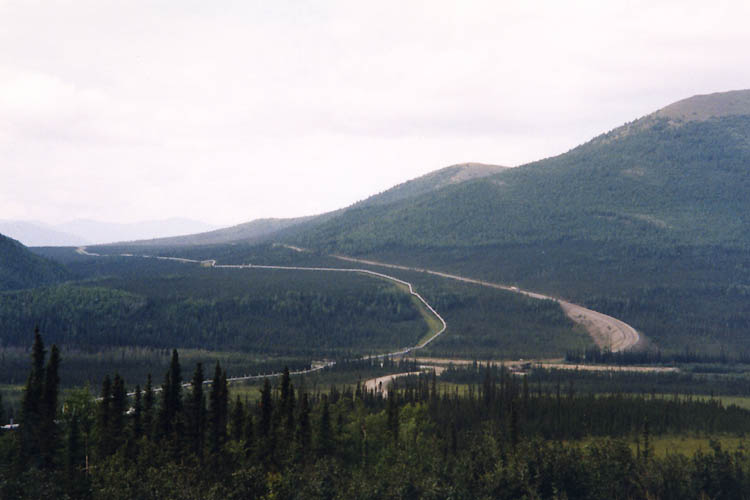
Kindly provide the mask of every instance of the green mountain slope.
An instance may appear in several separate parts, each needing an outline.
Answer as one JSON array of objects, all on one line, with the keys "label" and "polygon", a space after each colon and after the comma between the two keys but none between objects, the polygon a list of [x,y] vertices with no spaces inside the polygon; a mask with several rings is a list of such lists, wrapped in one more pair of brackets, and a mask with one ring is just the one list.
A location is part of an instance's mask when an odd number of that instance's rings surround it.
[{"label": "green mountain slope", "polygon": [[245,242],[260,242],[265,241],[267,237],[280,231],[314,219],[314,217],[299,217],[301,218],[278,219],[259,219],[226,228],[219,229],[207,232],[188,235],[160,238],[123,243],[119,245],[140,246],[180,246],[203,245],[213,245],[240,241]]},{"label": "green mountain slope", "polygon": [[562,155],[384,205],[359,205],[289,240],[301,246],[463,272],[478,277],[518,283],[586,302],[634,323],[662,347],[706,349],[735,348],[750,349],[750,317],[745,298],[750,290],[750,195],[750,90],[693,97],[598,137]]},{"label": "green mountain slope", "polygon": [[68,272],[58,264],[38,256],[32,253],[20,243],[10,238],[0,235],[0,290],[23,289],[58,282],[68,277]]},{"label": "green mountain slope", "polygon": [[298,241],[335,250],[358,253],[390,247],[395,244],[410,246],[468,246],[545,241],[574,238],[641,242],[646,241],[745,245],[750,237],[747,231],[750,181],[750,115],[729,116],[675,124],[656,114],[600,137],[563,155],[499,173],[489,177],[443,188],[436,192],[386,205],[356,207],[307,232]]},{"label": "green mountain slope", "polygon": [[296,233],[303,230],[323,224],[349,210],[365,207],[386,205],[399,201],[412,198],[441,189],[445,186],[459,184],[474,179],[485,177],[503,171],[506,167],[476,163],[465,163],[444,168],[398,185],[381,193],[372,196],[355,204],[351,207],[313,216],[283,219],[258,219],[245,223],[204,233],[166,238],[128,242],[125,246],[153,246],[162,247],[177,246],[218,245],[226,243],[260,243]]}]

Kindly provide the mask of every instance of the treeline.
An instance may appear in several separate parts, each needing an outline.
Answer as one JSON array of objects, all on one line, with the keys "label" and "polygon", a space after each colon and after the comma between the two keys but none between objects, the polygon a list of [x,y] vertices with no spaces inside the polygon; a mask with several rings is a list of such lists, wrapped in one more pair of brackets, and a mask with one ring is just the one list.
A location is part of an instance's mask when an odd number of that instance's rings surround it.
[{"label": "treeline", "polygon": [[[478,369],[484,378],[463,392],[440,389],[434,374],[416,377],[389,388],[387,399],[358,385],[324,393],[307,391],[304,379],[293,379],[286,373],[273,384],[266,380],[257,400],[228,397],[225,372],[217,365],[209,388],[201,365],[197,365],[186,387],[176,351],[159,392],[149,383],[129,397],[125,382],[118,374],[104,379],[99,401],[81,391],[66,399],[53,425],[31,426],[27,411],[19,429],[0,436],[0,493],[3,498],[370,498],[637,498],[743,498],[750,494],[750,455],[743,447],[729,453],[715,443],[707,454],[655,456],[653,441],[662,432],[714,431],[740,434],[750,430],[750,412],[711,401],[611,396],[582,397],[561,387],[552,394],[536,391],[529,383],[493,366]],[[50,385],[43,381],[37,392],[39,374],[34,367],[24,399],[24,409],[39,401],[40,421],[50,423]],[[51,360],[43,372],[45,381],[53,371]],[[32,448],[44,440],[46,452]]]},{"label": "treeline", "polygon": [[[162,373],[169,366],[172,350],[149,347],[134,347],[108,348],[92,351],[64,348],[59,349],[66,362],[60,367],[60,374],[64,388],[87,386],[96,387],[106,374],[117,372],[124,378],[134,383],[144,383],[148,373]],[[201,362],[205,366],[212,366],[218,361],[232,376],[259,375],[270,373],[280,373],[285,366],[294,371],[310,368],[310,357],[262,357],[251,353],[199,350],[194,349],[181,349],[182,360],[191,365]],[[20,348],[0,348],[0,384],[20,385],[24,383],[28,370],[28,350]]]},{"label": "treeline", "polygon": [[[607,394],[633,395],[666,399],[672,399],[676,396],[682,398],[706,399],[712,396],[746,396],[750,391],[750,379],[742,373],[729,373],[725,374],[678,371],[645,371],[581,370],[534,367],[523,376],[532,389],[547,395],[555,394],[559,386],[563,392],[583,396]],[[484,379],[487,366],[481,363],[475,363],[464,367],[451,365],[441,374],[441,380],[462,385],[480,384]],[[490,370],[497,372],[509,369],[492,364]]]},{"label": "treeline", "polygon": [[565,362],[584,364],[640,365],[663,364],[717,364],[721,365],[730,364],[750,364],[750,352],[730,352],[722,351],[717,354],[693,351],[686,348],[683,352],[672,352],[664,353],[660,350],[626,351],[613,352],[596,348],[575,351],[571,350],[565,353]]}]

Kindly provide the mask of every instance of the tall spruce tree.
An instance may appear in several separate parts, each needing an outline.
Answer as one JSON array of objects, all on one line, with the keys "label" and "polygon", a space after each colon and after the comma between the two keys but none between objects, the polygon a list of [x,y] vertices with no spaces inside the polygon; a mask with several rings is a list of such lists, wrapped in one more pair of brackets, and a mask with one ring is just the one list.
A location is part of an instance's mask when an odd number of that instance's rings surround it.
[{"label": "tall spruce tree", "polygon": [[269,463],[270,459],[272,459],[275,453],[276,443],[276,436],[275,427],[273,422],[274,416],[274,405],[272,391],[270,383],[268,379],[264,379],[264,384],[261,390],[260,409],[260,416],[258,424],[258,433],[256,450],[258,458],[261,462]]},{"label": "tall spruce tree", "polygon": [[321,416],[319,421],[318,430],[316,438],[316,451],[319,458],[331,454],[333,447],[332,430],[328,397],[323,394],[323,399]]},{"label": "tall spruce tree", "polygon": [[399,411],[397,399],[398,397],[398,392],[392,384],[388,391],[388,399],[386,411],[387,417],[387,428],[394,442],[399,440]]},{"label": "tall spruce tree", "polygon": [[289,368],[285,366],[282,375],[280,385],[281,392],[278,413],[279,411],[279,420],[283,422],[284,428],[284,432],[288,440],[291,441],[294,434],[295,422],[294,415],[295,403],[294,388],[291,382]]},{"label": "tall spruce tree", "polygon": [[196,366],[191,383],[191,391],[186,404],[188,440],[191,451],[202,460],[205,441],[206,414],[205,397],[203,390],[204,378],[202,363],[198,362]]},{"label": "tall spruce tree", "polygon": [[85,480],[83,469],[85,465],[85,450],[82,442],[80,425],[77,412],[73,410],[69,423],[64,459],[64,474],[65,490],[71,498],[84,498]]},{"label": "tall spruce tree", "polygon": [[39,441],[42,464],[45,468],[51,469],[54,465],[54,460],[59,442],[59,438],[56,421],[58,401],[58,395],[60,379],[58,374],[60,362],[60,357],[58,347],[53,344],[50,351],[50,356],[45,370],[43,391],[40,408],[41,418],[39,430]]},{"label": "tall spruce tree", "polygon": [[217,362],[214,375],[210,397],[209,423],[210,427],[210,441],[212,452],[218,452],[226,441],[227,434],[228,412],[228,390],[226,376],[226,372],[223,372],[219,363]]},{"label": "tall spruce tree", "polygon": [[24,390],[21,408],[20,431],[20,456],[22,463],[31,463],[35,466],[40,466],[40,437],[39,432],[42,419],[42,404],[44,385],[44,363],[46,354],[38,326],[34,333],[34,342],[32,348],[32,363],[31,370]]},{"label": "tall spruce tree", "polygon": [[176,349],[173,351],[169,369],[166,374],[161,393],[161,403],[158,414],[157,433],[155,436],[157,441],[164,439],[173,440],[176,446],[173,450],[175,453],[179,447],[180,432],[178,418],[180,416],[182,408],[182,379],[178,353]]},{"label": "tall spruce tree", "polygon": [[112,384],[112,393],[111,406],[108,431],[111,437],[113,449],[115,451],[124,444],[125,432],[125,413],[127,409],[127,394],[123,378],[116,372]]},{"label": "tall spruce tree", "polygon": [[260,408],[261,414],[259,424],[259,434],[261,438],[266,439],[270,437],[271,430],[273,406],[270,382],[266,377],[261,393]]},{"label": "tall spruce tree", "polygon": [[97,422],[98,446],[97,450],[100,458],[106,457],[113,452],[115,446],[113,437],[110,433],[112,398],[112,383],[109,375],[105,375],[102,385],[101,397],[99,402],[97,416]]},{"label": "tall spruce tree", "polygon": [[239,442],[243,439],[244,427],[246,418],[244,406],[238,394],[232,407],[230,423],[231,434],[230,435],[232,440]]},{"label": "tall spruce tree", "polygon": [[150,373],[147,376],[147,380],[143,398],[143,430],[145,435],[150,438],[153,437],[154,423],[154,408],[155,398],[152,383],[152,377]]},{"label": "tall spruce tree", "polygon": [[135,442],[143,435],[143,410],[142,393],[140,385],[136,385],[135,389],[132,422],[132,437]]},{"label": "tall spruce tree", "polygon": [[302,395],[300,399],[299,420],[297,428],[296,439],[300,457],[304,457],[310,453],[311,437],[312,435],[310,421],[310,409],[308,395],[305,391]]},{"label": "tall spruce tree", "polygon": [[245,445],[245,453],[249,458],[254,448],[255,442],[254,421],[252,413],[248,407],[245,421],[243,438]]}]

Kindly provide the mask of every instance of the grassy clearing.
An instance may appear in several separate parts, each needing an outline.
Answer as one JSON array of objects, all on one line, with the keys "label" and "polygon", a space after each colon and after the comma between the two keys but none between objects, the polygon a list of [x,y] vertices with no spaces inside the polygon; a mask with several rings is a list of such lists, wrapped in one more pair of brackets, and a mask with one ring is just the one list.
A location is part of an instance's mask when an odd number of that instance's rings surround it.
[{"label": "grassy clearing", "polygon": [[[711,443],[719,443],[722,449],[732,451],[740,447],[747,448],[750,443],[746,437],[726,435],[694,436],[690,435],[681,435],[677,436],[659,436],[651,439],[654,455],[658,457],[662,457],[672,454],[681,454],[687,456],[692,456],[699,451],[706,453],[712,450]],[[633,442],[630,447],[635,451],[638,446]]]}]

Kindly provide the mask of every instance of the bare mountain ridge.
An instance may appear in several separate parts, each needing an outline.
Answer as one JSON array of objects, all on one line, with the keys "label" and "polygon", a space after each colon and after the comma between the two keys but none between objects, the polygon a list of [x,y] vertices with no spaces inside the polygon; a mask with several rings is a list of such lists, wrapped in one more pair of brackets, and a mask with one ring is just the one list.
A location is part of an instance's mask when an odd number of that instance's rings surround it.
[{"label": "bare mountain ridge", "polygon": [[750,115],[750,89],[699,95],[675,102],[655,112],[651,116],[681,121],[702,121],[714,118],[736,115]]},{"label": "bare mountain ridge", "polygon": [[260,242],[266,236],[316,218],[316,215],[307,217],[291,218],[286,219],[272,218],[259,219],[229,227],[206,232],[187,235],[128,242],[128,245],[147,246],[175,246],[210,245],[237,242]]},{"label": "bare mountain ridge", "polygon": [[405,199],[415,197],[432,191],[436,191],[449,185],[456,184],[493,175],[505,170],[509,167],[472,162],[458,164],[446,167],[405,182],[355,204],[353,207],[359,207],[388,204]]}]

